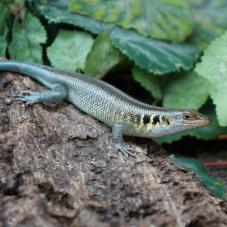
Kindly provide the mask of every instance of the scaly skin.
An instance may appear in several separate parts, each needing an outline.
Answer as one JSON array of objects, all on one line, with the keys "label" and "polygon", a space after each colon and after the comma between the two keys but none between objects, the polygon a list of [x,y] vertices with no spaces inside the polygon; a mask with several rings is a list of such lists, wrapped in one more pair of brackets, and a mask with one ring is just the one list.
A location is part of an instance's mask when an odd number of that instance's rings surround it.
[{"label": "scaly skin", "polygon": [[39,93],[28,91],[22,92],[22,94],[17,96],[17,99],[24,101],[28,104],[32,104],[42,102],[50,102],[65,99],[83,111],[105,123],[112,128],[114,146],[119,150],[126,155],[131,153],[131,148],[123,143],[123,135],[151,138],[155,138],[180,132],[207,125],[211,122],[209,118],[201,114],[191,110],[177,110],[151,106],[141,102],[129,96],[120,90],[103,81],[94,79],[80,74],[73,74],[54,69],[46,66],[13,61],[0,61],[0,71],[8,71],[20,73],[30,77],[38,81],[51,90]]}]

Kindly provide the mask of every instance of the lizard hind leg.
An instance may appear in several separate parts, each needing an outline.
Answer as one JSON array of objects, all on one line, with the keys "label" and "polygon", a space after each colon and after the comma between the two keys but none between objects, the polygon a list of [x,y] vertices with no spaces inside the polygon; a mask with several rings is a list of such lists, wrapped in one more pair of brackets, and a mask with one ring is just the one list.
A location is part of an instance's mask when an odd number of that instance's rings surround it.
[{"label": "lizard hind leg", "polygon": [[128,145],[123,143],[123,136],[124,124],[118,123],[117,123],[113,126],[112,131],[112,135],[113,143],[116,149],[118,150],[127,157],[128,157],[128,155],[132,156],[136,156],[130,151],[134,151],[134,149],[129,146]]},{"label": "lizard hind leg", "polygon": [[15,100],[19,100],[24,102],[28,105],[31,105],[37,103],[44,103],[48,102],[49,103],[58,101],[62,100],[67,97],[67,90],[65,86],[63,85],[57,84],[59,85],[55,85],[53,89],[40,92],[26,91],[21,91],[19,95],[15,95],[13,96]]}]

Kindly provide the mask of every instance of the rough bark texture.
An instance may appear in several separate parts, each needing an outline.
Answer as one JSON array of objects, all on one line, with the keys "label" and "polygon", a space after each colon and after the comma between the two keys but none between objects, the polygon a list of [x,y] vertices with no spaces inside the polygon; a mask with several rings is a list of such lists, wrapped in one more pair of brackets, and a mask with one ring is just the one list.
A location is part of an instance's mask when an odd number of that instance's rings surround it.
[{"label": "rough bark texture", "polygon": [[23,90],[41,90],[42,86],[28,78],[9,73],[0,73],[0,80],[0,222],[2,226],[51,226],[55,227],[62,226],[144,226],[227,226],[227,204],[211,195],[193,175],[174,166],[168,158],[168,153],[158,145],[150,140],[127,139],[130,144],[136,149],[137,158],[124,157],[113,149],[110,130],[101,123],[69,104],[64,102],[53,105],[43,105],[25,106],[22,102],[10,100],[9,96]]}]

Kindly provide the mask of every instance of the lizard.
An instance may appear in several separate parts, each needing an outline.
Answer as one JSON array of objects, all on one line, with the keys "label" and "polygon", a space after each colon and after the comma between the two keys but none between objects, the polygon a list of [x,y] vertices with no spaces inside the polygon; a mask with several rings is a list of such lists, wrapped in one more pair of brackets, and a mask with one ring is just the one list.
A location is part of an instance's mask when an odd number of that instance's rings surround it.
[{"label": "lizard", "polygon": [[123,142],[123,135],[149,138],[153,139],[168,135],[170,135],[208,125],[212,121],[206,116],[193,110],[187,109],[175,109],[153,106],[142,102],[130,96],[119,89],[104,81],[92,78],[83,74],[66,72],[48,66],[9,60],[0,61],[0,71],[8,71],[24,75],[36,80],[45,86],[49,89],[41,92],[28,91],[22,91],[14,97],[16,100],[20,100],[29,105],[37,103],[55,102],[65,99],[84,112],[92,116],[112,128],[112,139],[114,147],[125,155],[133,155],[131,147]]}]

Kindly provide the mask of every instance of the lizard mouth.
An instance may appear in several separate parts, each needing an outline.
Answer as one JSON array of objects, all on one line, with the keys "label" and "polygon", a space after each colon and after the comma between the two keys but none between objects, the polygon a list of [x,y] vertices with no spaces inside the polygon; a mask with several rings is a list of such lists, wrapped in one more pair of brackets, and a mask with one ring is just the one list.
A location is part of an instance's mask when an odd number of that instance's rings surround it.
[{"label": "lizard mouth", "polygon": [[212,120],[208,118],[207,119],[199,120],[197,124],[203,125],[205,125],[203,126],[208,125],[212,123]]},{"label": "lizard mouth", "polygon": [[212,123],[212,120],[208,117],[204,115],[201,115],[200,118],[202,118],[197,120],[201,123],[200,124],[204,125],[208,125]]}]

